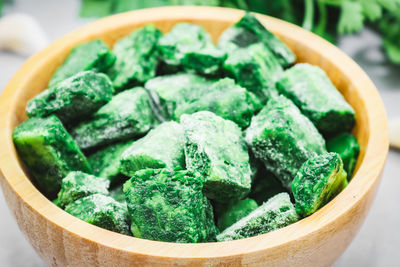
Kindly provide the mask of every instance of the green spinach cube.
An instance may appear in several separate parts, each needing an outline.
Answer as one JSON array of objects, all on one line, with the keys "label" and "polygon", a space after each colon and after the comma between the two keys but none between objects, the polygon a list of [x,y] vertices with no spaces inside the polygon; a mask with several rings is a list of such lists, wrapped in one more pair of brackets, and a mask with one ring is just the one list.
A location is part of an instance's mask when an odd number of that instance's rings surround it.
[{"label": "green spinach cube", "polygon": [[302,166],[297,173],[292,183],[292,189],[295,201],[296,211],[300,216],[305,217],[312,214],[331,200],[347,186],[347,173],[343,168],[343,164],[340,156],[336,153],[326,153],[307,160]]},{"label": "green spinach cube", "polygon": [[71,171],[66,177],[62,179],[61,185],[61,189],[58,194],[58,205],[63,208],[74,201],[84,197],[98,193],[98,194],[109,195],[108,188],[109,186],[109,182],[106,178],[98,177],[78,171]]},{"label": "green spinach cube", "polygon": [[188,169],[199,172],[204,178],[204,192],[208,198],[221,202],[227,202],[240,199],[249,193],[251,184],[251,172],[249,162],[249,154],[240,129],[237,125],[230,121],[224,119],[208,111],[202,111],[190,115],[182,114],[181,121],[185,136],[185,147],[186,165]]},{"label": "green spinach cube", "polygon": [[73,128],[71,133],[80,147],[85,150],[117,142],[131,139],[143,135],[149,131],[155,122],[155,118],[152,111],[149,96],[143,87],[137,87],[132,89],[124,91],[113,97],[111,101],[102,107],[94,114],[92,119],[83,122]]},{"label": "green spinach cube", "polygon": [[90,70],[102,72],[106,71],[114,64],[115,60],[115,56],[104,42],[100,40],[95,40],[78,45],[73,48],[64,62],[56,71],[53,75],[49,83],[49,87],[53,87],[60,82],[80,72]]},{"label": "green spinach cube", "polygon": [[112,197],[101,194],[94,194],[89,196],[79,199],[71,203],[65,207],[65,211],[74,216],[88,223],[116,232],[127,235],[131,235],[129,229],[129,218],[126,205],[120,203],[114,200]]},{"label": "green spinach cube", "polygon": [[183,65],[184,69],[197,71],[199,73],[211,75],[216,74],[220,69],[225,58],[225,53],[214,46],[208,33],[201,27],[197,25],[186,23],[179,23],[167,34],[160,38],[158,45],[158,50],[160,51],[162,60],[167,64],[173,66]]},{"label": "green spinach cube", "polygon": [[158,40],[162,35],[161,31],[152,25],[149,24],[141,28],[133,31],[130,35],[119,40],[114,46],[113,51],[116,56],[116,61],[114,65],[109,71],[109,75],[113,82],[114,86],[118,92],[128,87],[139,85],[154,77],[156,74],[156,69],[158,65],[158,53],[156,49]]},{"label": "green spinach cube", "polygon": [[330,80],[324,71],[318,67],[305,63],[301,64],[297,64],[293,67],[285,71],[282,78],[277,83],[277,88],[280,93],[291,99],[308,118],[312,121],[320,132],[328,134],[334,134],[339,132],[343,132],[351,130],[355,123],[355,113],[352,107],[346,101]]},{"label": "green spinach cube", "polygon": [[175,111],[179,106],[196,101],[206,94],[211,91],[211,87],[214,81],[192,73],[179,73],[175,74],[167,75],[156,77],[146,82],[145,87],[149,92],[155,104],[155,106],[161,114],[166,120],[176,119]]},{"label": "green spinach cube", "polygon": [[254,236],[270,232],[282,228],[295,222],[299,219],[294,206],[291,202],[289,194],[285,193],[280,193],[272,198],[243,218],[226,229],[217,236],[217,241],[224,241],[235,240]]},{"label": "green spinach cube", "polygon": [[259,43],[248,46],[247,48],[239,48],[230,52],[227,59],[224,63],[224,68],[237,82],[239,84],[248,90],[258,95],[261,99],[270,97],[276,93],[275,82],[281,77],[283,70],[276,58],[269,49],[260,43]]},{"label": "green spinach cube", "polygon": [[146,136],[136,141],[129,147],[125,150],[121,157],[120,169],[122,173],[128,176],[132,176],[137,171],[141,169],[151,168],[155,169],[160,168],[168,168],[172,169],[177,168],[185,168],[184,139],[182,127],[178,123],[170,121],[172,122],[165,122],[149,132]]},{"label": "green spinach cube", "polygon": [[174,119],[178,120],[184,114],[192,114],[201,111],[210,111],[223,118],[234,122],[243,129],[250,124],[251,118],[255,112],[260,110],[263,106],[256,96],[249,92],[244,88],[235,84],[234,80],[228,78],[224,78],[215,83],[210,87],[210,91],[199,98],[198,99],[183,103],[177,107],[174,113]]},{"label": "green spinach cube", "polygon": [[238,48],[243,48],[256,43],[262,43],[270,50],[277,59],[280,64],[284,67],[290,66],[295,62],[296,58],[292,51],[277,37],[263,26],[257,19],[256,17],[249,13],[246,13],[235,25],[227,29],[221,36],[219,40],[219,47],[229,51]]},{"label": "green spinach cube", "polygon": [[111,100],[113,89],[111,82],[107,76],[103,74],[90,71],[83,72],[80,72],[48,89],[39,94],[29,101],[26,108],[26,111],[29,117],[45,117],[51,114],[57,115],[61,121],[68,124],[72,124],[77,121],[85,119],[91,115],[102,106]]},{"label": "green spinach cube", "polygon": [[215,226],[209,204],[202,192],[202,178],[196,174],[185,170],[176,171],[164,169],[144,169],[136,172],[131,179],[124,184],[124,191],[126,198],[131,221],[131,228],[132,234],[136,237],[153,240],[183,243],[194,243],[211,241],[216,238],[210,235],[216,233]]},{"label": "green spinach cube", "polygon": [[54,114],[46,118],[31,118],[21,124],[14,129],[13,136],[13,140],[19,155],[24,163],[26,164],[39,187],[47,196],[51,198],[56,196],[61,186],[61,181],[70,171],[81,171],[91,173],[90,165],[74,140],[65,129],[61,122]]},{"label": "green spinach cube", "polygon": [[283,96],[278,96],[269,100],[267,104],[257,115],[252,118],[251,124],[246,131],[246,140],[256,158],[264,162],[266,168],[276,176],[288,190],[291,190],[291,183],[301,165],[307,160],[315,156],[326,152],[325,141],[318,131],[309,119],[300,113],[299,109],[289,100]]},{"label": "green spinach cube", "polygon": [[357,161],[358,156],[360,151],[360,146],[356,138],[352,134],[348,133],[342,133],[335,136],[327,141],[327,150],[330,152],[335,152],[339,154],[343,162],[344,168],[347,173],[348,181],[352,178],[353,174]]}]

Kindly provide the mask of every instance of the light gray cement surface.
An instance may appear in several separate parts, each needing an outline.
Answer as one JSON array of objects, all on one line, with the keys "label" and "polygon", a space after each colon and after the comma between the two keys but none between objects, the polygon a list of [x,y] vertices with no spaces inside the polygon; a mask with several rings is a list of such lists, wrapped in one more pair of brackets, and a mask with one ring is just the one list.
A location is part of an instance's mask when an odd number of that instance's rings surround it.
[{"label": "light gray cement surface", "polygon": [[[348,266],[374,267],[379,266],[400,266],[400,211],[399,207],[400,199],[400,152],[391,150],[389,154],[383,177],[376,199],[366,220],[360,231],[350,246],[334,265],[335,267]],[[386,108],[388,117],[400,116],[400,67],[389,64],[381,51],[379,38],[371,31],[365,30],[358,35],[342,38],[338,46],[356,61],[370,76],[378,88]],[[23,12],[35,16],[43,27],[51,41],[91,21],[79,19],[77,15],[79,4],[78,0],[16,0],[14,6],[6,10],[7,13],[16,12]],[[23,267],[46,266],[29,244],[19,230],[5,202],[1,191],[0,194],[0,267]],[[4,52],[0,52],[0,91],[4,88],[7,82],[27,58]]]}]

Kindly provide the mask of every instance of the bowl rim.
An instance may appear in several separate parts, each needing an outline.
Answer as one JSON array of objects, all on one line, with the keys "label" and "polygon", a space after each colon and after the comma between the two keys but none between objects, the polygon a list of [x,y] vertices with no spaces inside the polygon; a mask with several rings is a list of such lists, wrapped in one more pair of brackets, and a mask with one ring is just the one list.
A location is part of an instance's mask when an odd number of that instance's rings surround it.
[{"label": "bowl rim", "polygon": [[82,39],[87,36],[99,34],[104,30],[121,27],[135,20],[143,24],[169,19],[194,20],[217,20],[232,23],[244,15],[244,11],[228,8],[196,6],[170,6],[133,11],[108,17],[89,24],[60,38],[38,53],[29,58],[10,80],[1,95],[0,102],[0,163],[2,178],[22,201],[33,211],[63,230],[92,242],[111,248],[145,256],[168,258],[199,258],[197,259],[231,257],[246,254],[250,254],[284,245],[295,240],[302,239],[311,234],[317,234],[338,218],[344,216],[372,190],[374,184],[378,182],[388,153],[388,130],[386,114],[382,101],[373,83],[359,66],[355,62],[333,45],[316,35],[290,23],[264,15],[255,13],[259,20],[272,31],[288,38],[293,42],[298,42],[320,53],[324,58],[341,70],[341,74],[347,78],[358,92],[366,107],[374,107],[366,110],[369,123],[368,127],[369,137],[365,151],[364,158],[359,160],[359,167],[348,187],[328,204],[312,215],[284,228],[262,235],[233,241],[191,244],[174,243],[154,241],[136,238],[112,232],[84,222],[60,209],[37,190],[25,174],[20,165],[12,140],[12,123],[15,119],[14,112],[17,108],[18,97],[23,93],[20,87],[31,78],[26,73],[46,60],[47,54],[55,53],[67,45]]}]

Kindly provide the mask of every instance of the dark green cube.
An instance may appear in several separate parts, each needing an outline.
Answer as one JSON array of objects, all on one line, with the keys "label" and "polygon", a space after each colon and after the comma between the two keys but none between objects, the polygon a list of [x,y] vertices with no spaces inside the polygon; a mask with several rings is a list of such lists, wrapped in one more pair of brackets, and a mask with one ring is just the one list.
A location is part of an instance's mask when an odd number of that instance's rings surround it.
[{"label": "dark green cube", "polygon": [[225,52],[216,48],[212,42],[208,33],[201,27],[197,25],[186,23],[180,23],[175,25],[173,29],[167,34],[160,38],[158,45],[158,49],[160,52],[162,60],[168,65],[173,66],[171,67],[182,65],[184,69],[196,71],[203,74],[212,75],[217,73],[221,68],[222,64],[226,57]]},{"label": "dark green cube", "polygon": [[119,40],[114,46],[113,51],[116,56],[116,61],[114,65],[109,71],[109,75],[117,92],[118,92],[126,88],[142,84],[156,75],[156,69],[158,65],[158,53],[156,49],[157,42],[162,35],[161,31],[156,28],[153,25],[149,24],[141,28],[133,31],[130,35]]},{"label": "dark green cube", "polygon": [[344,168],[347,173],[348,181],[352,178],[353,174],[357,161],[358,156],[360,151],[360,146],[356,138],[352,134],[348,133],[342,133],[335,136],[327,141],[327,150],[330,152],[335,152],[339,154],[343,162]]},{"label": "dark green cube", "polygon": [[297,213],[303,217],[309,216],[331,200],[347,186],[347,174],[343,167],[343,163],[340,157],[337,153],[326,153],[307,160],[302,166],[297,173],[292,183],[292,189],[295,201]]},{"label": "dark green cube", "polygon": [[246,216],[226,229],[217,236],[217,241],[224,241],[235,240],[254,236],[270,232],[282,228],[295,222],[299,219],[294,206],[291,202],[289,194],[285,193],[281,193],[269,199],[269,200]]},{"label": "dark green cube", "polygon": [[325,141],[318,131],[309,119],[300,113],[299,109],[288,99],[283,96],[279,96],[269,100],[267,104],[257,115],[253,117],[251,124],[246,131],[246,140],[256,158],[264,162],[266,168],[276,176],[288,190],[291,190],[291,183],[298,170],[305,161],[315,156],[326,152]]},{"label": "dark green cube", "polygon": [[263,26],[257,18],[250,13],[246,13],[246,15],[242,17],[240,21],[230,28],[227,29],[221,36],[219,42],[219,47],[229,51],[238,48],[248,47],[248,46],[259,42],[265,45],[275,56],[280,64],[284,67],[290,66],[295,62],[296,58],[292,51],[277,37]]},{"label": "dark green cube", "polygon": [[80,72],[88,70],[103,72],[105,71],[113,65],[115,61],[115,56],[104,42],[100,40],[95,40],[78,45],[73,48],[64,62],[56,71],[53,75],[49,83],[48,87],[53,87],[60,82]]},{"label": "dark green cube", "polygon": [[229,53],[228,57],[224,64],[224,68],[237,82],[239,84],[262,98],[267,98],[274,94],[276,94],[275,83],[281,77],[283,70],[278,61],[271,51],[261,43],[257,43],[244,48],[238,48]]},{"label": "dark green cube", "polygon": [[199,98],[188,102],[181,103],[175,110],[174,115],[174,119],[178,120],[184,114],[192,114],[201,111],[210,111],[221,117],[232,121],[242,128],[244,128],[248,126],[254,113],[262,108],[262,104],[255,95],[249,92],[244,88],[235,84],[234,80],[228,78],[224,78],[215,83],[210,87],[210,91],[206,93]]},{"label": "dark green cube", "polygon": [[31,118],[21,124],[14,129],[13,136],[13,140],[19,155],[22,160],[27,166],[39,187],[48,197],[52,198],[56,196],[61,186],[61,181],[70,171],[81,171],[90,173],[91,169],[87,160],[72,137],[68,133],[60,121],[54,114],[46,118]]},{"label": "dark green cube", "polygon": [[328,134],[333,134],[348,131],[352,129],[355,123],[355,113],[352,107],[346,101],[330,80],[324,71],[318,67],[304,63],[302,64],[297,64],[293,67],[285,71],[282,78],[277,83],[277,88],[279,92],[293,101],[299,108],[315,125],[320,132]]},{"label": "dark green cube", "polygon": [[94,194],[89,196],[79,199],[73,202],[66,206],[65,211],[74,216],[88,223],[116,232],[127,235],[131,235],[129,229],[129,218],[126,205],[125,205],[114,200],[112,197],[101,194]]},{"label": "dark green cube", "polygon": [[153,240],[183,243],[192,243],[205,242],[216,237],[209,236],[215,232],[209,205],[202,192],[202,178],[192,172],[184,170],[178,171],[163,169],[144,169],[136,172],[133,177],[124,184],[124,191],[126,198],[129,212],[132,223],[131,228],[132,233],[136,237]]},{"label": "dark green cube", "polygon": [[69,173],[66,177],[62,179],[61,185],[61,189],[58,194],[58,205],[63,208],[72,202],[81,198],[98,193],[98,194],[109,195],[108,188],[110,183],[106,178],[98,177],[78,171],[74,171]]},{"label": "dark green cube", "polygon": [[81,123],[72,129],[71,133],[80,147],[85,150],[91,149],[120,141],[128,140],[143,135],[149,131],[155,122],[155,118],[151,108],[149,95],[142,87],[137,87],[132,89],[124,91],[113,97],[111,101],[102,107],[94,114],[92,119]]},{"label": "dark green cube", "polygon": [[224,119],[208,111],[202,111],[190,115],[182,114],[181,121],[185,136],[185,147],[186,165],[188,169],[198,172],[204,176],[204,191],[207,197],[219,202],[227,202],[240,199],[249,193],[251,184],[251,172],[249,162],[249,154],[240,129],[237,125],[230,121]]},{"label": "dark green cube", "polygon": [[90,71],[86,71],[84,72],[80,72],[48,89],[39,94],[29,101],[26,108],[26,111],[29,117],[45,117],[51,114],[57,115],[61,121],[67,124],[73,124],[81,120],[86,119],[102,106],[111,100],[113,89],[111,82],[107,76],[103,74]]},{"label": "dark green cube", "polygon": [[172,122],[165,122],[155,128],[142,138],[136,141],[129,147],[125,150],[121,157],[120,171],[127,176],[131,176],[135,174],[135,172],[141,169],[152,168],[156,169],[159,168],[171,168],[169,169],[179,168],[183,169],[185,166],[184,141],[183,129],[178,123],[170,121]]}]

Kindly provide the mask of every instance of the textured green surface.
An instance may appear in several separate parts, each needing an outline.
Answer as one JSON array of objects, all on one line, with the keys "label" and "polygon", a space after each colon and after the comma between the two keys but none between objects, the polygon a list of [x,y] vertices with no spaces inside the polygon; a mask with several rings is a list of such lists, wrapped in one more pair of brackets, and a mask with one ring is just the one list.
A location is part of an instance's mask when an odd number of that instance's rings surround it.
[{"label": "textured green surface", "polygon": [[255,177],[253,181],[251,190],[248,196],[256,201],[260,205],[262,204],[270,198],[279,193],[288,191],[283,186],[279,179],[276,176],[266,169],[266,167],[260,161]]},{"label": "textured green surface", "polygon": [[14,129],[13,136],[13,140],[19,155],[22,160],[27,166],[42,192],[52,199],[59,191],[61,184],[61,180],[71,171],[77,171],[92,172],[87,160],[73,139],[68,133],[60,121],[56,116],[52,115],[46,118],[31,118],[21,124]]},{"label": "textured green surface", "polygon": [[273,34],[264,27],[254,16],[248,13],[238,22],[231,28],[228,28],[228,30],[222,34],[219,43],[220,47],[230,47],[234,46],[241,47],[246,47],[254,43],[259,42],[263,43],[267,47],[268,47],[277,59],[280,64],[284,67],[291,65],[295,62],[295,56],[286,45],[282,42]]},{"label": "textured green surface", "polygon": [[171,169],[178,168],[185,168],[184,142],[183,129],[178,123],[172,121],[163,123],[152,130],[144,137],[136,141],[128,148],[124,152],[121,157],[120,171],[127,176],[132,176],[136,171],[147,168],[152,168],[154,169],[167,167]]},{"label": "textured green surface", "polygon": [[67,58],[64,62],[56,71],[53,75],[49,83],[49,87],[54,87],[58,83],[82,71],[90,70],[102,72],[107,70],[111,66],[115,63],[115,57],[109,48],[103,41],[99,40],[94,40],[89,42],[78,45],[73,48]]},{"label": "textured green surface", "polygon": [[293,101],[299,108],[315,125],[320,132],[330,134],[347,131],[351,130],[355,123],[355,113],[352,107],[348,104],[344,98],[331,82],[325,72],[317,66],[313,66],[304,62],[303,64],[297,64],[293,67],[285,71],[282,78],[277,83],[277,88],[279,92]]},{"label": "textured green surface", "polygon": [[63,208],[72,202],[84,197],[98,193],[104,195],[108,195],[108,188],[110,183],[106,178],[98,177],[78,171],[74,171],[69,173],[66,177],[62,179],[61,185],[61,189],[58,194],[58,206]]},{"label": "textured green surface", "polygon": [[179,73],[177,74],[166,75],[157,77],[146,82],[145,87],[150,93],[155,104],[164,118],[168,120],[176,118],[175,114],[175,109],[187,103],[194,102],[201,98],[204,95],[210,92],[213,81],[192,73]]},{"label": "textured green surface", "polygon": [[238,48],[229,53],[228,57],[224,64],[224,69],[242,86],[246,88],[246,89],[259,95],[266,94],[267,98],[276,91],[275,86],[275,81],[281,77],[283,70],[276,58],[263,44],[257,43],[244,48]]},{"label": "textured green surface", "polygon": [[249,92],[244,88],[235,84],[234,80],[228,78],[224,78],[215,83],[211,86],[209,91],[196,100],[191,100],[193,101],[183,103],[177,107],[174,113],[174,119],[179,120],[182,114],[191,114],[200,111],[210,111],[221,117],[232,121],[243,128],[247,127],[250,123],[252,117],[256,111],[259,111],[262,107],[261,103],[256,96]]},{"label": "textured green surface", "polygon": [[131,235],[129,229],[129,218],[126,206],[116,201],[112,197],[99,194],[94,194],[89,196],[79,199],[66,206],[65,211],[74,216],[84,221],[109,230],[127,235]]},{"label": "textured green surface", "polygon": [[57,115],[63,123],[75,123],[80,120],[84,120],[105,104],[111,99],[113,90],[111,82],[107,76],[103,74],[90,71],[83,72],[80,72],[65,80],[59,83],[55,86],[42,92],[29,101],[26,108],[26,111],[29,117],[44,117],[53,114]]},{"label": "textured green surface", "polygon": [[221,202],[227,202],[240,199],[246,195],[250,190],[251,182],[251,172],[249,162],[249,154],[241,132],[240,128],[232,122],[224,119],[208,111],[202,111],[189,115],[182,115],[181,120],[181,124],[184,128],[186,165],[188,169],[198,172],[204,176],[204,192],[208,198]]},{"label": "textured green surface", "polygon": [[219,216],[218,221],[218,228],[222,231],[232,225],[238,221],[242,218],[246,216],[254,210],[258,208],[258,204],[255,200],[248,198],[243,199],[228,205],[223,213]]},{"label": "textured green surface", "polygon": [[216,237],[218,241],[226,241],[239,239],[258,235],[273,231],[286,226],[295,222],[299,219],[293,204],[291,203],[289,195],[286,193],[281,193],[268,200],[268,201],[248,215],[226,229]]},{"label": "textured green surface", "polygon": [[360,146],[356,138],[352,134],[348,133],[342,133],[332,138],[327,141],[327,150],[330,152],[335,152],[339,154],[343,162],[344,169],[347,173],[348,180],[352,179],[353,174],[357,161],[358,156],[360,151]]},{"label": "textured green surface", "polygon": [[203,195],[202,190],[202,178],[195,174],[188,171],[175,171],[163,169],[156,170],[152,169],[147,169],[136,172],[134,176],[124,184],[124,191],[127,201],[129,213],[132,221],[131,230],[134,236],[141,238],[162,241],[185,243],[192,242],[194,243],[210,241],[214,239],[211,235],[215,230],[215,225],[213,225],[212,214],[209,209],[209,204]]},{"label": "textured green surface", "polygon": [[292,183],[292,189],[295,200],[296,211],[300,216],[305,217],[312,214],[327,203],[339,193],[347,186],[347,173],[343,168],[343,164],[340,156],[336,153],[326,153],[308,160],[302,165]]},{"label": "textured green surface", "polygon": [[130,141],[126,141],[110,145],[97,151],[89,156],[88,159],[93,171],[93,174],[97,176],[106,178],[110,181],[112,185],[122,182],[127,179],[120,171],[120,158],[125,149],[131,145],[133,141],[129,140]]},{"label": "textured green surface", "polygon": [[121,39],[114,46],[113,51],[117,58],[114,65],[109,72],[110,77],[113,81],[113,84],[117,91],[123,90],[124,88],[139,85],[152,78],[155,76],[158,63],[158,54],[156,50],[156,45],[162,34],[159,30],[149,23],[148,25],[134,31],[128,36]]},{"label": "textured green surface", "polygon": [[155,119],[152,112],[150,104],[150,98],[145,90],[140,87],[136,87],[125,91],[113,97],[111,101],[102,107],[93,115],[93,119],[83,122],[73,129],[71,133],[79,145],[83,149],[91,149],[99,146],[129,139],[142,135],[148,132],[154,123]]},{"label": "textured green surface", "polygon": [[283,96],[279,96],[269,100],[267,104],[257,115],[253,117],[250,127],[246,131],[246,140],[248,144],[257,158],[263,161],[267,169],[273,173],[282,183],[287,189],[291,190],[291,183],[298,170],[305,161],[318,154],[326,152],[325,144],[324,140],[310,120],[300,113],[299,109],[289,100]]},{"label": "textured green surface", "polygon": [[171,31],[163,36],[159,41],[158,46],[162,59],[167,65],[176,66],[182,65],[184,69],[196,71],[203,74],[213,74],[217,73],[226,57],[224,52],[216,48],[212,42],[208,33],[200,26],[187,23],[180,23],[175,25]]}]

